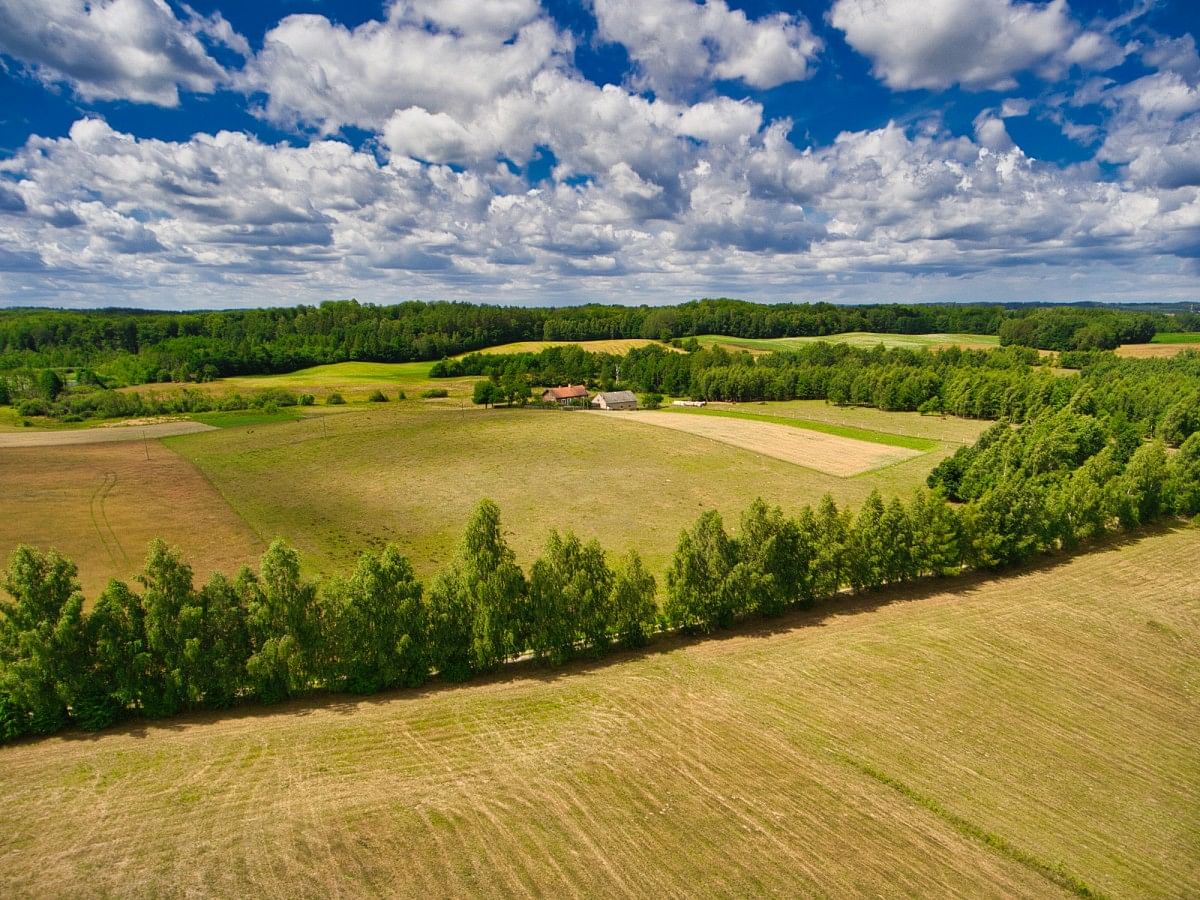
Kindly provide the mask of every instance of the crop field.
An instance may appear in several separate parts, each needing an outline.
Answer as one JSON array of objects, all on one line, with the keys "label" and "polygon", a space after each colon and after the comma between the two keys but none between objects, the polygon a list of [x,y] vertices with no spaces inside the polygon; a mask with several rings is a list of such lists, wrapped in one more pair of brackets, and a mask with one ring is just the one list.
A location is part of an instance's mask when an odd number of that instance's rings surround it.
[{"label": "crop field", "polygon": [[[195,463],[239,514],[261,537],[284,536],[297,545],[312,573],[340,572],[366,547],[394,541],[424,575],[437,570],[455,547],[459,532],[478,498],[490,497],[500,505],[509,537],[523,564],[535,557],[551,528],[572,528],[585,537],[595,537],[614,554],[636,545],[654,572],[662,573],[679,534],[705,509],[716,508],[733,521],[756,495],[793,510],[830,492],[839,502],[857,503],[875,486],[885,494],[910,493],[967,433],[960,423],[952,439],[938,439],[932,450],[877,472],[850,478],[838,477],[692,434],[619,421],[622,414],[504,409],[452,408],[393,403],[347,413],[250,428],[229,429],[169,439],[170,446]],[[872,410],[857,413],[860,427],[870,429],[876,413],[881,430],[901,434],[905,423],[926,433],[934,426],[915,414],[887,414]],[[987,423],[965,423],[979,432]],[[895,449],[869,443],[871,451]]]},{"label": "crop field", "polygon": [[[1158,334],[1151,343],[1121,345],[1116,351],[1118,356],[1130,358],[1165,358],[1172,357],[1187,351],[1200,351],[1200,334],[1195,335],[1185,334]],[[1161,338],[1170,338],[1173,340],[1158,340]]]},{"label": "crop field", "polygon": [[504,354],[530,352],[534,353],[552,347],[578,346],[589,352],[597,353],[626,354],[629,350],[653,344],[660,344],[656,341],[636,338],[623,338],[585,341],[524,341],[490,347],[478,352],[489,354]]},{"label": "crop field", "polygon": [[968,334],[937,334],[909,335],[863,332],[848,332],[834,335],[814,337],[792,337],[759,339],[734,337],[719,335],[700,335],[697,340],[704,346],[721,346],[727,349],[741,349],[756,352],[769,352],[792,349],[815,342],[842,343],[860,347],[871,347],[882,345],[888,348],[903,348],[916,349],[955,346],[972,349],[989,349],[999,346],[999,338],[994,335]]},{"label": "crop field", "polygon": [[920,455],[921,450],[806,429],[795,420],[795,425],[779,424],[788,420],[768,421],[756,420],[743,413],[697,410],[693,414],[665,410],[661,411],[634,411],[612,414],[596,412],[587,415],[608,416],[619,427],[645,425],[674,429],[843,478],[860,474]]},{"label": "crop field", "polygon": [[[119,429],[92,429],[87,432],[20,433],[0,436],[0,557],[5,561],[18,544],[57,549],[78,565],[87,598],[93,602],[111,577],[129,579],[141,569],[148,543],[156,536],[183,548],[200,578],[215,570],[231,572],[260,555],[266,546],[232,509],[196,467],[154,439],[77,443],[80,437],[108,437]],[[4,441],[31,438],[58,439],[58,445],[7,447]],[[175,423],[195,427],[197,423]]]},{"label": "crop field", "polygon": [[0,877],[8,896],[327,896],[340,895],[465,896],[879,895],[1005,897],[1069,896],[1068,886],[1098,895],[1176,898],[1200,894],[1200,748],[1200,575],[1193,564],[1199,534],[1194,527],[1161,531],[997,579],[977,578],[876,595],[752,625],[705,642],[660,641],[645,652],[552,671],[520,666],[487,683],[386,694],[367,699],[336,697],[139,724],[97,735],[72,734],[0,748]]}]

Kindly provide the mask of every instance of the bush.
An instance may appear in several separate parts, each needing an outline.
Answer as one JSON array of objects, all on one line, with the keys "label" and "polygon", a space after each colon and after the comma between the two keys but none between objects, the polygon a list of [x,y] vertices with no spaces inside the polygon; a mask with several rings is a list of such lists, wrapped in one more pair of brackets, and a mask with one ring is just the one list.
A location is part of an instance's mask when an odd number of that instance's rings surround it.
[{"label": "bush", "polygon": [[346,402],[343,396],[337,392],[333,392],[326,397],[326,405],[344,405]]},{"label": "bush", "polygon": [[407,396],[405,390],[400,390],[398,393],[398,400],[403,401],[407,400]]},{"label": "bush", "polygon": [[448,389],[438,388],[432,388],[421,392],[420,396],[425,399],[442,398],[448,397],[449,393]]},{"label": "bush", "polygon": [[644,409],[657,409],[661,407],[664,400],[664,395],[657,393],[642,394],[641,403]]},{"label": "bush", "polygon": [[77,414],[69,414],[61,418],[62,423],[79,423],[84,421],[84,417]]},{"label": "bush", "polygon": [[311,394],[302,394],[299,398],[299,405],[304,406],[312,406],[315,402],[315,397]]},{"label": "bush", "polygon": [[44,401],[36,399],[27,399],[20,402],[17,407],[17,414],[23,417],[34,416],[43,416],[48,415],[49,411],[47,404]]},{"label": "bush", "polygon": [[368,400],[371,402],[388,402],[388,397],[381,389],[376,389],[369,395]]}]

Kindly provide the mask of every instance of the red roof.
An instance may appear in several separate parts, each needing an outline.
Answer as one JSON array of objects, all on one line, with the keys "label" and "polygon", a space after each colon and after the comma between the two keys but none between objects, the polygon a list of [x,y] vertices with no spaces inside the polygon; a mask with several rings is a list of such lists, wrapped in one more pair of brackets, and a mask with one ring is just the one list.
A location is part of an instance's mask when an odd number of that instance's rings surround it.
[{"label": "red roof", "polygon": [[543,398],[549,397],[554,400],[566,400],[586,397],[588,394],[586,387],[582,385],[574,386],[569,386],[563,387],[555,387],[547,389],[543,394]]}]

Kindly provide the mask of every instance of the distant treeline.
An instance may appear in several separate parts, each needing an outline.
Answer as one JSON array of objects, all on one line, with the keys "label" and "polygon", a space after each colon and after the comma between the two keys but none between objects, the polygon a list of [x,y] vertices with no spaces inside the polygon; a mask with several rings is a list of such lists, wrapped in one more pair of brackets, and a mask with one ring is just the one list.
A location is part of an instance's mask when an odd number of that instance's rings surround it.
[{"label": "distant treeline", "polygon": [[433,672],[453,681],[490,671],[527,653],[549,665],[643,643],[661,628],[704,633],[750,615],[775,615],[791,607],[835,599],[846,587],[858,592],[964,570],[999,568],[1168,516],[1200,513],[1200,434],[1191,436],[1175,454],[1075,408],[1065,408],[1017,428],[1001,422],[938,466],[910,502],[870,495],[857,512],[841,509],[828,497],[790,517],[758,500],[743,514],[738,535],[729,535],[719,514],[710,510],[681,535],[666,578],[664,603],[656,604],[657,583],[632,550],[613,567],[598,543],[553,533],[526,576],[503,539],[497,507],[483,500],[466,527],[456,559],[425,588],[396,548],[364,552],[352,574],[316,583],[301,578],[298,554],[279,541],[270,546],[256,574],[246,568],[232,580],[216,573],[199,589],[180,554],[155,541],[136,588],[114,580],[88,610],[71,563],[56,553],[18,548],[2,582],[12,601],[0,602],[0,740],[50,733],[71,724],[97,730],[133,715],[156,717],[250,701],[273,702],[321,690],[366,693],[423,683]]},{"label": "distant treeline", "polygon": [[285,308],[170,313],[123,310],[57,311],[30,309],[0,311],[0,370],[87,367],[112,383],[135,384],[159,381],[202,381],[224,376],[286,372],[313,365],[356,360],[391,362],[432,360],[514,341],[637,338],[664,340],[707,333],[756,338],[831,335],[855,330],[906,334],[951,332],[999,334],[1002,342],[1060,350],[1108,348],[1122,342],[1148,340],[1156,331],[1200,330],[1200,315],[1182,310],[1171,314],[1092,307],[1053,308],[1015,305],[962,304],[841,306],[823,303],[766,305],[728,299],[708,299],[667,307],[600,305],[537,308],[439,302],[376,306],[343,301]]},{"label": "distant treeline", "polygon": [[1200,353],[1188,352],[1170,359],[1123,359],[1106,352],[1076,353],[1079,375],[1055,373],[1040,364],[1037,353],[1027,348],[1011,347],[994,350],[869,348],[819,342],[796,349],[758,356],[715,348],[680,354],[653,344],[618,355],[587,352],[578,347],[551,347],[535,353],[497,355],[477,354],[436,363],[434,376],[487,375],[505,384],[522,375],[541,385],[585,383],[607,389],[617,385],[637,391],[716,401],[823,399],[840,404],[871,406],[886,410],[943,412],[965,417],[1025,421],[1040,414],[1070,406],[1106,418],[1119,417],[1140,435],[1160,437],[1173,447],[1200,429]]}]

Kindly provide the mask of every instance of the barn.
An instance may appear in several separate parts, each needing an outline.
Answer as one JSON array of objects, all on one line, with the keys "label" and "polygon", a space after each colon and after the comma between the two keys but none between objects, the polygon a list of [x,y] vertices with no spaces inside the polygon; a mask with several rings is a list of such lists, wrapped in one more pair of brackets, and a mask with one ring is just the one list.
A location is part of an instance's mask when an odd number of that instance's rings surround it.
[{"label": "barn", "polygon": [[591,400],[591,406],[596,409],[607,410],[637,410],[637,399],[633,392],[625,390],[623,391],[602,392]]},{"label": "barn", "polygon": [[544,391],[541,396],[542,402],[555,403],[564,406],[581,405],[586,403],[588,399],[588,391],[584,385],[562,387],[553,387]]}]

